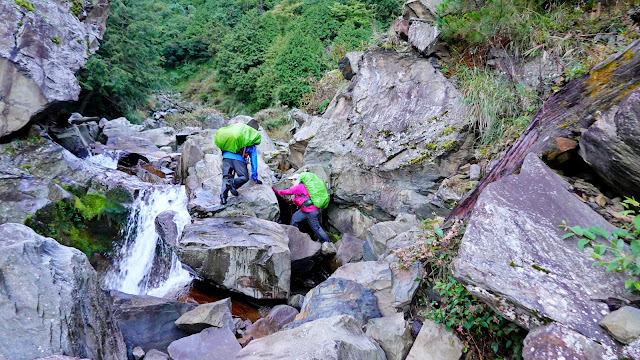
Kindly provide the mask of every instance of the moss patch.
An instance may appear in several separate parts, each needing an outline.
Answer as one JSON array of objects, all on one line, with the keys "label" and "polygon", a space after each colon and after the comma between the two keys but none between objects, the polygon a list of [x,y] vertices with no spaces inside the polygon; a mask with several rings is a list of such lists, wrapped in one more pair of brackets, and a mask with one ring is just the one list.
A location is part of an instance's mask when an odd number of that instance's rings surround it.
[{"label": "moss patch", "polygon": [[23,8],[28,11],[34,11],[35,9],[35,7],[29,1],[25,0],[14,0],[15,3]]},{"label": "moss patch", "polygon": [[112,200],[99,194],[81,194],[79,189],[65,188],[75,194],[73,199],[66,199],[52,203],[37,211],[34,216],[27,218],[24,224],[35,230],[38,234],[56,239],[61,244],[79,249],[89,257],[96,253],[109,254],[113,249],[114,244],[120,239],[120,232],[126,226],[128,211],[120,202]]}]

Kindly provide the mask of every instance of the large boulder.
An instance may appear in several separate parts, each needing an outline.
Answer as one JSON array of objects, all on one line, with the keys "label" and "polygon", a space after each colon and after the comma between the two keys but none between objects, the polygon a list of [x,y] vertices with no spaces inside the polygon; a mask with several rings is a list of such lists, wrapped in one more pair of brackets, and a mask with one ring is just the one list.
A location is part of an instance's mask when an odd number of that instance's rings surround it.
[{"label": "large boulder", "polygon": [[364,241],[349,234],[345,234],[336,244],[337,252],[333,259],[333,263],[336,269],[346,264],[362,260],[363,256],[363,247]]},{"label": "large boulder", "polygon": [[207,359],[230,360],[236,359],[236,354],[241,350],[241,346],[236,339],[232,331],[225,327],[221,328],[212,327],[206,329],[201,332],[175,341],[169,345],[168,350],[171,359],[176,360],[202,360]]},{"label": "large boulder", "polygon": [[175,323],[177,327],[190,333],[197,333],[209,327],[225,327],[235,332],[235,325],[232,317],[231,310],[232,306],[230,297],[212,303],[202,304],[190,311],[185,313],[176,320]]},{"label": "large boulder", "polygon": [[321,243],[312,240],[308,234],[302,232],[296,227],[288,225],[281,225],[286,232],[289,239],[289,245],[291,261],[292,274],[301,275],[311,270],[316,263],[320,260],[321,250]]},{"label": "large boulder", "polygon": [[0,138],[21,128],[50,104],[67,101],[76,101],[80,92],[80,86],[74,74],[98,48],[98,42],[103,37],[110,8],[110,0],[91,0],[76,8],[73,2],[62,0],[28,2],[4,1],[0,3],[0,28],[2,32],[0,39],[0,81],[4,85],[0,89]]},{"label": "large boulder", "polygon": [[185,227],[178,249],[178,255],[181,261],[195,270],[200,277],[219,286],[259,299],[288,299],[290,288],[291,265],[287,234],[279,224],[257,218],[240,216],[238,217],[198,219]]},{"label": "large boulder", "polygon": [[579,153],[583,158],[607,183],[621,194],[629,196],[633,195],[640,196],[640,90],[635,90],[630,94],[619,104],[603,114],[581,135]]},{"label": "large boulder", "polygon": [[464,345],[456,335],[451,330],[447,330],[446,326],[436,323],[431,320],[425,320],[421,329],[406,359],[409,360],[459,360],[463,353]]},{"label": "large boulder", "polygon": [[328,223],[339,232],[345,234],[349,234],[361,239],[366,240],[366,230],[375,224],[375,221],[370,217],[364,214],[356,208],[342,208],[335,206],[329,206],[327,213],[328,217]]},{"label": "large boulder", "polygon": [[100,288],[96,273],[83,253],[75,249],[60,245],[55,240],[38,235],[28,227],[18,224],[2,224],[0,228],[0,273],[2,277],[2,286],[0,292],[0,353],[5,359],[24,360],[58,354],[65,354],[82,358],[105,360],[123,360],[127,358],[126,349],[120,328],[113,318],[113,314],[107,297]]},{"label": "large boulder", "polygon": [[404,360],[411,348],[414,340],[411,334],[410,328],[402,313],[393,314],[395,315],[379,318],[371,319],[367,325],[366,333],[379,343],[386,355],[387,360]]},{"label": "large boulder", "polygon": [[419,53],[425,56],[431,55],[435,50],[440,32],[436,25],[421,21],[414,21],[410,26],[408,33],[408,42],[417,49]]},{"label": "large boulder", "polygon": [[114,310],[114,316],[121,328],[128,351],[132,353],[133,347],[140,346],[145,350],[156,349],[166,352],[167,348],[173,341],[189,335],[189,333],[178,328],[174,322],[183,314],[194,309],[198,305],[180,302],[149,296],[131,295],[115,291],[109,291]]},{"label": "large boulder", "polygon": [[557,323],[551,323],[551,324],[538,327],[531,330],[527,335],[524,341],[522,356],[524,360],[537,360],[558,359],[577,360],[586,359],[615,360],[619,358],[611,348],[598,343],[589,338],[566,327]]},{"label": "large boulder", "polygon": [[[189,195],[189,210],[193,217],[209,217],[214,216],[221,217],[239,215],[253,216],[268,220],[275,221],[279,216],[279,209],[276,197],[271,189],[273,172],[259,155],[258,158],[258,175],[264,184],[260,185],[256,184],[251,180],[238,189],[239,197],[229,196],[229,203],[225,206],[221,206],[219,197],[222,184],[222,163],[221,152],[214,142],[215,130],[206,130],[197,135],[190,136],[184,145],[180,165],[181,177],[184,181]],[[247,164],[250,172],[250,164]]]},{"label": "large boulder", "polygon": [[308,292],[305,298],[300,313],[296,316],[295,321],[287,326],[289,329],[297,327],[303,324],[317,319],[330,317],[338,315],[349,315],[353,317],[361,327],[365,325],[372,318],[382,317],[377,305],[377,299],[372,290],[354,281],[336,278],[330,278],[320,284]]},{"label": "large boulder", "polygon": [[319,359],[334,360],[360,359],[375,360],[385,360],[385,354],[378,344],[361,331],[361,324],[349,316],[342,315],[316,320],[302,325],[297,328],[278,332],[272,335],[253,341],[237,354],[237,360],[268,360],[272,359],[305,360]]},{"label": "large boulder", "polygon": [[245,334],[251,336],[255,339],[261,338],[270,335],[279,331],[286,325],[293,321],[299,313],[297,309],[291,306],[285,305],[278,305],[271,309],[265,317],[258,320],[247,328]]},{"label": "large boulder", "polygon": [[158,147],[170,146],[175,145],[176,141],[176,132],[174,128],[170,127],[162,127],[158,128],[146,130],[139,133],[138,136],[146,139],[150,141]]},{"label": "large boulder", "polygon": [[415,227],[419,224],[418,220],[415,215],[407,214],[401,214],[393,221],[380,222],[370,227],[366,230],[366,240],[373,253],[377,258],[386,253],[387,249],[387,243],[401,234]]},{"label": "large boulder", "polygon": [[[343,206],[354,206],[379,220],[389,220],[403,212],[415,213],[422,218],[430,217],[434,211],[442,211],[431,192],[436,189],[440,180],[454,172],[457,165],[469,154],[466,129],[467,111],[460,94],[446,78],[425,59],[392,51],[377,50],[367,52],[360,61],[359,73],[346,88],[337,94],[323,115],[323,120],[305,149],[304,166],[319,165],[331,170],[331,183],[334,203]],[[300,132],[317,122],[313,121],[301,127]]]},{"label": "large boulder", "polygon": [[534,153],[530,153],[526,158],[519,174],[508,176],[487,186],[478,199],[461,244],[459,252],[453,263],[455,277],[468,285],[468,289],[476,296],[489,304],[502,315],[528,329],[552,320],[562,324],[575,331],[604,344],[612,345],[614,341],[598,326],[598,322],[609,312],[609,307],[598,299],[627,296],[624,285],[627,276],[615,272],[607,273],[604,268],[594,266],[588,251],[578,250],[575,239],[561,240],[565,232],[560,226],[564,220],[569,226],[578,225],[584,227],[597,226],[610,232],[615,228],[568,190],[569,185],[547,167]]}]

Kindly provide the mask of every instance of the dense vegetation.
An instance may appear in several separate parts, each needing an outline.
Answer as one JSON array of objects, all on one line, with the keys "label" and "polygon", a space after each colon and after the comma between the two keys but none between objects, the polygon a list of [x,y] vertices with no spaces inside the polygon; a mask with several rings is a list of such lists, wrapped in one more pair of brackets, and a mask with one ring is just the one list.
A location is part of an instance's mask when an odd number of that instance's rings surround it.
[{"label": "dense vegetation", "polygon": [[302,95],[309,92],[309,81],[320,78],[329,69],[336,67],[336,61],[347,51],[361,48],[367,44],[375,27],[386,28],[401,8],[402,0],[338,0],[334,1],[314,0],[114,0],[105,38],[99,52],[92,56],[80,73],[82,89],[80,112],[93,115],[126,115],[135,119],[134,111],[144,106],[151,91],[166,88],[176,88],[194,96],[205,105],[215,106],[227,113],[243,111],[253,112],[277,103],[293,106],[299,105]]}]

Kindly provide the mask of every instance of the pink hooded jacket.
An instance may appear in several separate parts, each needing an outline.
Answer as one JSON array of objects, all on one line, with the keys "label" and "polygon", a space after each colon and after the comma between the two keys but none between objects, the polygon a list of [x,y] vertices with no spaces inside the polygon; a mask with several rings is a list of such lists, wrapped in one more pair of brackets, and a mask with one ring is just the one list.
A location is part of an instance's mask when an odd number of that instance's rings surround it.
[{"label": "pink hooded jacket", "polygon": [[[298,195],[292,200],[295,205],[299,207],[306,201],[310,199],[310,196],[306,187],[303,183],[301,183],[293,187],[285,190],[279,190],[273,189],[275,193],[281,196],[290,195]],[[309,206],[305,206],[301,207],[301,212],[310,212],[319,210],[314,204]]]}]

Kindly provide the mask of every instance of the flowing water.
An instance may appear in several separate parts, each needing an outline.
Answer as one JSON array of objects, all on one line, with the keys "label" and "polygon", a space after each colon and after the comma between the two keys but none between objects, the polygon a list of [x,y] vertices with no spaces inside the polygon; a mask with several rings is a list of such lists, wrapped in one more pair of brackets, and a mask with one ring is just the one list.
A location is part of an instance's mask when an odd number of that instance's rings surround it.
[{"label": "flowing water", "polygon": [[85,159],[92,163],[100,166],[112,169],[117,169],[118,161],[120,157],[123,152],[122,150],[103,150],[102,154],[93,155],[89,151],[89,156]]},{"label": "flowing water", "polygon": [[[187,208],[187,197],[183,186],[162,186],[145,190],[139,195],[133,204],[124,235],[124,243],[118,255],[118,261],[105,277],[105,284],[106,288],[137,295],[151,295],[161,297],[172,291],[182,288],[192,280],[191,275],[185,270],[174,252],[169,251],[168,258],[162,259],[157,259],[157,249],[161,241],[155,230],[155,217],[166,210],[172,210],[179,214],[175,217],[178,234],[182,232],[185,225],[191,221]],[[160,260],[163,260],[166,265],[170,264],[169,271],[163,265],[160,271],[152,265]]]}]

